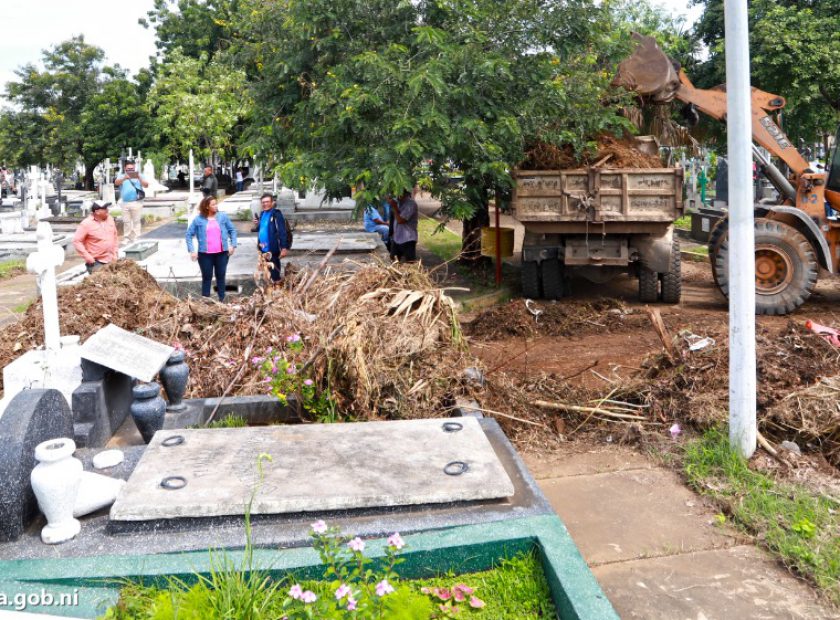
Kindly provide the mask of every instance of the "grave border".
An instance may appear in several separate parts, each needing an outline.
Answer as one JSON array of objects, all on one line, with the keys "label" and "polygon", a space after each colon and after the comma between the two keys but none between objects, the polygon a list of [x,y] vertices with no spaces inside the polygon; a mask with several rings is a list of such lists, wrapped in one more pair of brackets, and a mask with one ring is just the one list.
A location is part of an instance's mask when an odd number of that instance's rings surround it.
[{"label": "grave border", "polygon": [[[483,524],[459,526],[404,535],[409,551],[401,555],[406,561],[399,566],[399,573],[406,578],[433,576],[451,569],[463,573],[488,569],[496,562],[507,555],[531,549],[537,549],[560,618],[572,620],[618,620],[618,616],[584,561],[562,521],[555,515],[543,515]],[[105,556],[80,558],[0,561],[0,591],[9,596],[18,593],[35,594],[45,590],[55,596],[77,592],[79,605],[75,607],[28,607],[26,611],[78,617],[94,618],[116,601],[121,580],[132,579],[150,582],[170,576],[191,579],[197,573],[208,574],[212,555],[206,550],[179,553],[129,556]],[[270,567],[270,573],[277,574],[292,570],[304,570],[307,576],[318,577],[322,569],[317,552],[310,547],[283,549],[254,548],[254,567]],[[367,540],[367,555],[373,559],[385,557],[386,538]],[[227,550],[227,555],[237,566],[242,564],[243,550]]]}]

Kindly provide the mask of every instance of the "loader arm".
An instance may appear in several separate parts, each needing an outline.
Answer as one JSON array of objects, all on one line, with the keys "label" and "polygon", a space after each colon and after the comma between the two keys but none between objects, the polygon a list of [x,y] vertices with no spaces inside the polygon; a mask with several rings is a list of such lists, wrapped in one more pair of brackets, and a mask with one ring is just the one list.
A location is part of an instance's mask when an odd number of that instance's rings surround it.
[{"label": "loader arm", "polygon": [[[786,163],[797,179],[809,169],[809,164],[792,144],[784,132],[768,114],[780,110],[785,106],[785,98],[752,87],[751,92],[751,116],[753,140]],[[725,120],[727,106],[725,84],[712,89],[696,89],[683,70],[679,69],[679,85],[674,94],[676,98],[695,107],[710,116],[719,120]]]}]

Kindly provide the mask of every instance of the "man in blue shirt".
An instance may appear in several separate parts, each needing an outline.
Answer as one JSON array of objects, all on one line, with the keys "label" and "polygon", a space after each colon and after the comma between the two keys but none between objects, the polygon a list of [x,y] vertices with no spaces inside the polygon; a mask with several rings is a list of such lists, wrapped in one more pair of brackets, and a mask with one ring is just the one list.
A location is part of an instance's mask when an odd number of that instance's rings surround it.
[{"label": "man in blue shirt", "polygon": [[290,244],[287,233],[285,219],[281,211],[275,208],[274,196],[270,193],[264,193],[260,199],[261,213],[254,217],[252,231],[258,233],[258,249],[264,255],[270,255],[271,271],[271,278],[274,283],[281,281],[281,259],[286,257]]},{"label": "man in blue shirt", "polygon": [[139,194],[143,187],[148,187],[148,182],[137,172],[133,161],[126,161],[124,167],[124,173],[118,176],[114,183],[115,187],[119,188],[124,227],[124,239],[129,243],[133,243],[141,235],[141,228],[143,201]]},{"label": "man in blue shirt", "polygon": [[364,213],[364,228],[366,232],[375,232],[379,233],[387,248],[389,241],[389,230],[388,221],[390,206],[387,202],[383,202],[384,216],[372,203],[367,206]]}]

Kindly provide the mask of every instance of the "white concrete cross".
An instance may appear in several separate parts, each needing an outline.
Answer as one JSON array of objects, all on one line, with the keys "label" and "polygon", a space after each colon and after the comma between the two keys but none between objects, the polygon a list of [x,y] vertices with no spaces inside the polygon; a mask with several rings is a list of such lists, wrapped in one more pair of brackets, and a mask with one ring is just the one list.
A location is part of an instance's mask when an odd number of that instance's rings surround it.
[{"label": "white concrete cross", "polygon": [[60,336],[55,269],[64,262],[64,249],[60,246],[53,244],[53,233],[48,222],[42,221],[38,223],[36,235],[38,250],[27,257],[26,267],[29,272],[37,274],[41,293],[44,317],[45,347],[48,351],[60,351]]}]

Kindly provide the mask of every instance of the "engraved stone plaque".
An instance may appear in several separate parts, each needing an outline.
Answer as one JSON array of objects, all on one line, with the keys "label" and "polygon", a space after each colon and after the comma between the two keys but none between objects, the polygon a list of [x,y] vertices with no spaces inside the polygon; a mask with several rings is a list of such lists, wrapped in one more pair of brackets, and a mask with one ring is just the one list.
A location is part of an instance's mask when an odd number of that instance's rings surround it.
[{"label": "engraved stone plaque", "polygon": [[514,494],[514,486],[476,418],[454,418],[355,423],[288,425],[244,428],[163,430],[156,433],[110,511],[111,521],[136,521],[245,514],[245,506],[252,499],[251,514],[271,514],[410,505],[505,498]]},{"label": "engraved stone plaque", "polygon": [[146,382],[152,381],[173,352],[174,348],[125,330],[113,324],[109,324],[89,337],[82,346],[80,354],[82,358]]}]

